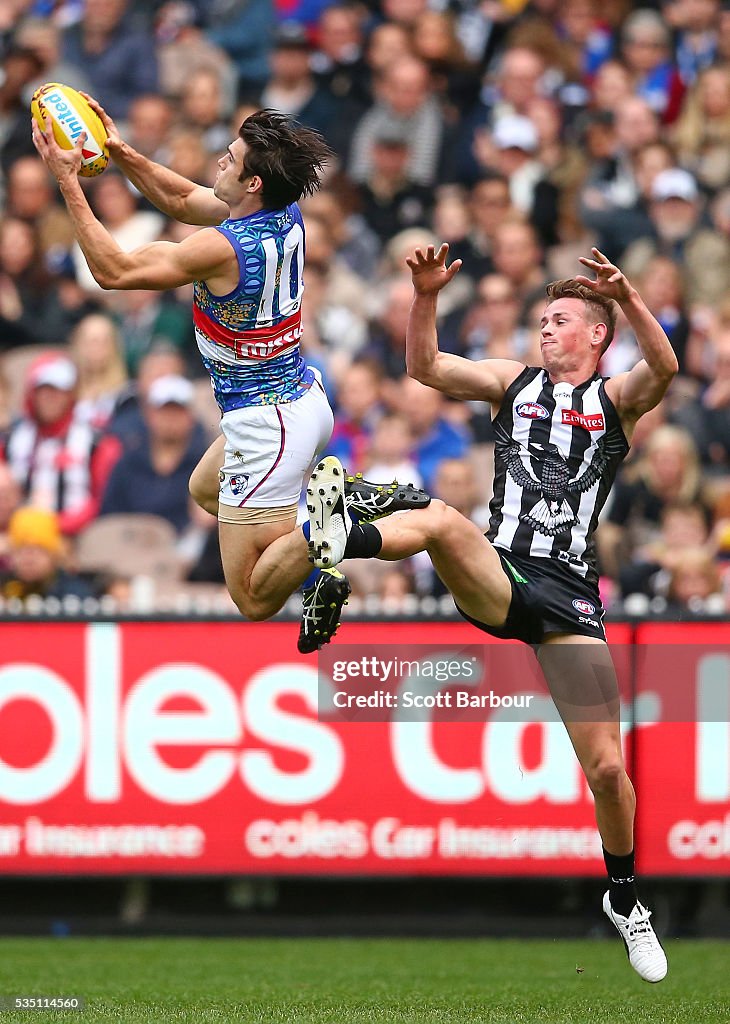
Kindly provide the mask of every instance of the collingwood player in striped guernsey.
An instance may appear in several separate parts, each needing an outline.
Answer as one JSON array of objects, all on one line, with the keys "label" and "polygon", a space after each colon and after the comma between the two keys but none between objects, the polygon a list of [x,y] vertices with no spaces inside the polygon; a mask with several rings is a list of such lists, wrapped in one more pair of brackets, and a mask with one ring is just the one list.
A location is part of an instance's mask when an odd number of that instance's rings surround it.
[{"label": "collingwood player in striped guernsey", "polygon": [[[593,794],[609,881],[602,907],[622,937],[633,968],[648,982],[662,981],[667,971],[666,957],[651,925],[649,911],[639,902],[635,886],[633,827],[636,797],[623,762],[618,715],[618,689],[614,666],[605,640],[592,537],[619,464],[626,455],[637,420],[660,402],[679,366],[664,331],[621,271],[596,249],[581,262],[592,274],[550,284],[540,327],[542,366],[532,367],[507,359],[470,360],[438,351],[436,324],[437,296],[459,270],[460,260],[446,266],[448,245],[435,252],[433,246],[408,258],[415,292],[407,333],[407,373],[453,398],[491,402],[495,434],[495,475],[490,527],[485,538],[473,523],[439,501],[428,508],[398,515],[377,526],[349,524],[332,460],[322,460],[313,476],[310,556],[316,564],[333,564],[343,557],[374,557],[395,560],[426,550],[463,616],[484,632],[532,644]],[[614,333],[618,304],[634,331],[643,358],[632,369],[608,380],[596,368]]]}]

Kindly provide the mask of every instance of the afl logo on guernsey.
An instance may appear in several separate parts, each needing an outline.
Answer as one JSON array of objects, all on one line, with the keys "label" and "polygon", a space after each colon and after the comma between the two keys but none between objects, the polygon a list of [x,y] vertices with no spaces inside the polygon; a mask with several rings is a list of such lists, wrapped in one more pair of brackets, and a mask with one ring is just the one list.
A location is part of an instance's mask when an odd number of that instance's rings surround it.
[{"label": "afl logo on guernsey", "polygon": [[534,402],[527,402],[519,404],[516,409],[517,415],[523,418],[534,419],[546,419],[550,415],[547,409],[541,404]]},{"label": "afl logo on guernsey", "polygon": [[595,606],[586,600],[580,599],[575,599],[571,602],[574,608],[585,615],[594,615],[596,610]]}]

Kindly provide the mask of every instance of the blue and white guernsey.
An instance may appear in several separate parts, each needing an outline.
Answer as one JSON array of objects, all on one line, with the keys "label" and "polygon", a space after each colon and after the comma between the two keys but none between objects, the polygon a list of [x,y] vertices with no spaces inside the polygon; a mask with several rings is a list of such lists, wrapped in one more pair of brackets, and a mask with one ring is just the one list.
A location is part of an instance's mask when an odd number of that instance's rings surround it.
[{"label": "blue and white guernsey", "polygon": [[204,281],[195,281],[193,316],[197,343],[204,365],[210,374],[217,403],[223,413],[250,406],[289,403],[305,395],[315,380],[314,372],[303,360],[300,350],[304,252],[304,227],[298,204],[293,204],[282,210],[262,210],[243,218],[225,220],[217,229],[230,241],[239,264],[239,283],[233,291],[223,296],[212,295]]}]

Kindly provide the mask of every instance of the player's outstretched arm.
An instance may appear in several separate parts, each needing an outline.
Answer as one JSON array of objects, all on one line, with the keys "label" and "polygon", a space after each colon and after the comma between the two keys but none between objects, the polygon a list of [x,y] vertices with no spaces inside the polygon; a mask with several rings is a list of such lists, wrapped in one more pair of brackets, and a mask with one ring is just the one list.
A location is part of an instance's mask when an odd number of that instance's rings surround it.
[{"label": "player's outstretched arm", "polygon": [[647,307],[636,290],[617,266],[613,264],[598,249],[592,248],[593,258],[580,257],[580,263],[596,273],[596,281],[581,275],[575,279],[600,294],[612,299],[619,304],[634,332],[643,358],[629,372],[615,376],[608,384],[607,390],[620,416],[625,420],[634,421],[646,412],[658,405],[679,368],[677,359],[666,333]]},{"label": "player's outstretched arm", "polygon": [[128,253],[124,252],[90,208],[78,179],[82,156],[81,150],[87,136],[83,132],[73,150],[61,150],[51,132],[44,132],[33,122],[33,139],[38,152],[57,180],[73,223],[76,237],[92,274],[103,289],[134,289],[167,290],[201,279],[209,281],[224,273],[233,255],[230,244],[220,232],[210,229],[195,233],[181,243],[155,242]]},{"label": "player's outstretched arm", "polygon": [[81,93],[102,121],[107,132],[106,144],[111,157],[123,173],[148,200],[169,217],[185,223],[204,226],[217,225],[229,216],[229,207],[216,197],[212,189],[197,184],[169,169],[145,157],[123,140],[113,120],[96,100],[85,93]]},{"label": "player's outstretched arm", "polygon": [[523,364],[510,360],[493,359],[474,361],[439,351],[436,322],[436,315],[438,294],[453,278],[461,267],[461,260],[456,260],[447,267],[448,244],[443,243],[437,252],[434,246],[429,246],[425,253],[419,248],[405,260],[411,271],[414,288],[414,295],[406,335],[406,362],[408,375],[454,398],[482,400],[497,403],[501,401],[508,386],[524,368]]}]

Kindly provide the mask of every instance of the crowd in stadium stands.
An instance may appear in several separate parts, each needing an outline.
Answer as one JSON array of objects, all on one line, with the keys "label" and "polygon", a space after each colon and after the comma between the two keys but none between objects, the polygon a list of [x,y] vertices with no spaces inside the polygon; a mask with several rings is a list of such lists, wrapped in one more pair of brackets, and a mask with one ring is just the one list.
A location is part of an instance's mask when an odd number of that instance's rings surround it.
[{"label": "crowd in stadium stands", "polygon": [[[322,192],[303,203],[307,237],[303,349],[324,376],[338,418],[330,449],[353,472],[420,483],[487,528],[491,477],[492,422],[485,403],[454,403],[405,376],[404,340],[412,289],[404,258],[415,246],[446,240],[464,268],[439,300],[440,347],[473,359],[496,357],[539,363],[538,329],[546,281],[578,272],[577,257],[596,244],[625,270],[669,335],[682,368],[663,404],[641,421],[598,532],[604,596],[613,610],[727,611],[730,607],[730,5],[716,0],[659,0],[639,6],[620,0],[169,0],[6,0],[0,7],[0,599],[114,597],[124,609],[140,593],[131,552],[145,549],[129,518],[165,526],[154,540],[170,557],[157,576],[180,594],[202,584],[223,589],[215,519],[191,503],[186,478],[217,431],[217,412],[195,348],[190,312],[191,292],[103,292],[88,272],[62,203],[31,142],[28,101],[39,83],[58,80],[90,92],[106,107],[134,147],[197,182],[212,184],[218,156],[251,110],[274,106],[324,133],[336,155]],[[97,215],[125,250],[159,238],[181,240],[192,228],[165,220],[111,167],[84,187]],[[404,565],[349,563],[357,597],[393,610],[413,607],[414,596],[441,598],[444,592],[425,557]],[[622,322],[600,368],[607,376],[623,371],[639,358],[632,334]]]}]

